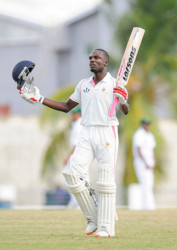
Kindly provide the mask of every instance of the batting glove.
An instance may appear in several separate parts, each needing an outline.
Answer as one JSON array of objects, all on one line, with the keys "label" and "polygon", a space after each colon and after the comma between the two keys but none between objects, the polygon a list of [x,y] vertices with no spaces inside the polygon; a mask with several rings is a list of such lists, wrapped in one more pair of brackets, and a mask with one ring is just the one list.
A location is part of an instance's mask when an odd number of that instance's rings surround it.
[{"label": "batting glove", "polygon": [[20,92],[21,97],[26,101],[34,104],[37,103],[41,103],[42,105],[44,98],[44,97],[40,95],[39,90],[35,85],[32,85],[30,89],[25,86],[25,83],[22,88],[21,87],[19,94]]},{"label": "batting glove", "polygon": [[113,92],[115,96],[119,98],[119,103],[121,104],[125,104],[127,102],[128,98],[128,92],[126,88],[122,85],[117,85],[117,87],[113,88]]}]

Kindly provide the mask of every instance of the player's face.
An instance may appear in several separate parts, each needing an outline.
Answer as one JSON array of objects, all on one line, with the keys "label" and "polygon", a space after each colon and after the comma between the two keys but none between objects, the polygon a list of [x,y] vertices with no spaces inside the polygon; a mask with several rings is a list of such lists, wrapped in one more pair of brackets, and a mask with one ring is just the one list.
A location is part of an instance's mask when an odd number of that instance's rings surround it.
[{"label": "player's face", "polygon": [[143,126],[146,131],[149,131],[150,127],[150,124],[144,124]]},{"label": "player's face", "polygon": [[107,65],[108,63],[104,54],[102,51],[94,50],[96,51],[94,51],[90,54],[89,59],[90,63],[89,64],[91,73],[92,72],[97,73],[102,72]]}]

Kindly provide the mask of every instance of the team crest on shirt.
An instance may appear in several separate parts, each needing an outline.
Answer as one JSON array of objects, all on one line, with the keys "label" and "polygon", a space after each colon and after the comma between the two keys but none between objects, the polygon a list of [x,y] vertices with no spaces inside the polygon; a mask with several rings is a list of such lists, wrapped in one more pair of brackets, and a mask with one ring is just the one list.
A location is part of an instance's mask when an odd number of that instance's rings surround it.
[{"label": "team crest on shirt", "polygon": [[111,144],[108,142],[106,142],[105,148],[111,147]]},{"label": "team crest on shirt", "polygon": [[109,88],[103,87],[100,89],[101,94],[102,93],[108,94],[107,93],[109,92]]}]

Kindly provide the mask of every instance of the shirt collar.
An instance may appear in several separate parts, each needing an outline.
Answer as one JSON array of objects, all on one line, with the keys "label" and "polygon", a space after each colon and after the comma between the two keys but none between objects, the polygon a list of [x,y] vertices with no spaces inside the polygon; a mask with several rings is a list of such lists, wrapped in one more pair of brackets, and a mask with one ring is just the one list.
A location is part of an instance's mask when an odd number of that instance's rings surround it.
[{"label": "shirt collar", "polygon": [[[106,75],[100,82],[100,83],[103,82],[109,82],[110,78],[112,78],[111,74],[110,74],[108,71]],[[93,78],[93,76],[91,76],[89,80],[89,82],[93,84],[94,83]]]}]

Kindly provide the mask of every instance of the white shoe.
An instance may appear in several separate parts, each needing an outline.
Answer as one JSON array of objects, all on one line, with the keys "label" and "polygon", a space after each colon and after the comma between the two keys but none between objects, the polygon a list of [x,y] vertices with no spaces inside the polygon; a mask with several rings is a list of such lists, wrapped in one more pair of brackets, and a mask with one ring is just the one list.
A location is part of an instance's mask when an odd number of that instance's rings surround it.
[{"label": "white shoe", "polygon": [[105,231],[101,231],[97,233],[96,232],[95,237],[110,237],[110,235]]},{"label": "white shoe", "polygon": [[87,235],[91,235],[93,233],[97,230],[97,226],[92,222],[89,222],[87,228],[86,229],[86,233]]}]

